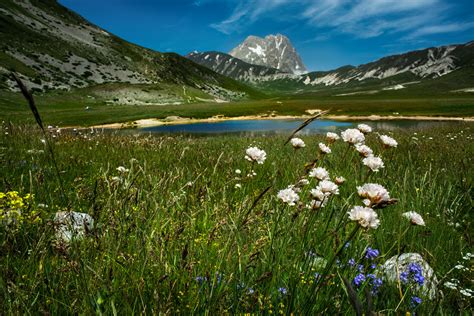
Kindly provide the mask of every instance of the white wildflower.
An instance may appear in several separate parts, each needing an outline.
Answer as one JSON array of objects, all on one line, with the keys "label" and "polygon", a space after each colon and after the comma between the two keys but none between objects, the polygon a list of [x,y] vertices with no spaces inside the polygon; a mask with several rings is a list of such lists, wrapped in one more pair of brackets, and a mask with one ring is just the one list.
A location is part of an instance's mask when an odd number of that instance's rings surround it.
[{"label": "white wildflower", "polygon": [[310,183],[309,180],[308,180],[304,178],[300,180],[299,180],[298,184],[301,185],[308,185]]},{"label": "white wildflower", "polygon": [[402,214],[402,216],[410,220],[410,222],[414,225],[425,226],[425,223],[421,215],[413,211],[409,211],[411,212],[406,212]]},{"label": "white wildflower", "polygon": [[254,147],[249,147],[248,149],[247,147],[245,159],[252,162],[256,162],[259,164],[263,164],[266,159],[266,152],[263,150],[258,149],[260,148]]},{"label": "white wildflower", "polygon": [[236,169],[235,172],[236,174],[240,175],[241,174],[241,170],[240,169]]},{"label": "white wildflower", "polygon": [[234,187],[234,188],[239,189],[243,186],[239,183],[236,183]]},{"label": "white wildflower", "polygon": [[474,254],[470,253],[466,253],[463,257],[464,260],[468,260],[472,258],[474,258]]},{"label": "white wildflower", "polygon": [[456,290],[457,289],[457,285],[456,284],[449,281],[446,281],[444,284],[444,286],[450,289]]},{"label": "white wildflower", "polygon": [[319,167],[315,168],[314,168],[310,171],[308,176],[312,178],[316,178],[319,180],[324,180],[329,179],[329,175],[328,171],[325,168]]},{"label": "white wildflower", "polygon": [[386,135],[382,135],[381,134],[380,139],[385,147],[387,148],[392,147],[397,147],[398,144],[396,140],[391,137],[390,137]]},{"label": "white wildflower", "polygon": [[120,166],[116,168],[117,171],[121,173],[125,173],[129,172],[129,169],[126,168],[122,166]]},{"label": "white wildflower", "polygon": [[363,133],[362,133],[357,129],[347,129],[341,133],[342,139],[345,141],[343,142],[347,142],[351,144],[357,144],[362,143],[365,141],[365,137]]},{"label": "white wildflower", "polygon": [[311,189],[310,193],[313,198],[318,200],[321,201],[325,199],[329,194],[326,194],[321,191],[322,190],[315,188],[317,189]]},{"label": "white wildflower", "polygon": [[122,180],[122,178],[118,176],[113,176],[111,179],[112,183],[120,183]]},{"label": "white wildflower", "polygon": [[369,125],[365,124],[359,124],[357,128],[363,133],[366,134],[372,132],[372,128]]},{"label": "white wildflower", "polygon": [[335,182],[338,186],[339,185],[343,184],[346,180],[344,177],[340,176],[335,178]]},{"label": "white wildflower", "polygon": [[306,208],[311,209],[318,209],[324,207],[325,205],[326,200],[321,201],[317,200],[312,200],[308,205],[307,203]]},{"label": "white wildflower", "polygon": [[291,188],[287,188],[287,189],[280,190],[277,195],[278,198],[280,199],[285,203],[286,203],[291,206],[295,205],[299,200],[299,197],[297,193]]},{"label": "white wildflower", "polygon": [[370,168],[372,171],[377,172],[378,172],[380,168],[384,168],[384,164],[381,158],[380,157],[370,156],[368,157],[363,159],[363,164]]},{"label": "white wildflower", "polygon": [[251,178],[256,176],[258,174],[256,172],[252,170],[251,173],[250,171],[248,175],[247,173],[247,177]]},{"label": "white wildflower", "polygon": [[327,154],[331,153],[331,149],[323,143],[319,143],[319,145],[318,145],[321,152],[321,153],[326,154]]},{"label": "white wildflower", "polygon": [[303,148],[305,147],[305,144],[303,140],[299,138],[292,138],[290,141],[291,145],[296,149]]},{"label": "white wildflower", "polygon": [[367,228],[371,228],[375,229],[379,226],[380,222],[378,218],[377,214],[372,208],[359,206],[356,206],[348,212],[349,218],[349,219],[353,221],[357,221],[362,227]]},{"label": "white wildflower", "polygon": [[387,202],[390,199],[389,192],[381,185],[373,183],[367,183],[362,186],[358,186],[357,189],[358,194],[360,197],[365,199],[364,204],[368,206],[374,204],[374,205],[379,204],[383,202]]},{"label": "white wildflower", "polygon": [[333,182],[329,180],[322,180],[318,185],[316,188],[316,189],[321,191],[326,194],[328,193],[331,194],[338,195],[339,193],[339,189],[337,185]]},{"label": "white wildflower", "polygon": [[457,265],[453,267],[455,268],[455,269],[463,271],[466,271],[467,269],[466,267],[460,264]]},{"label": "white wildflower", "polygon": [[473,291],[469,289],[463,289],[459,291],[461,294],[467,297],[472,297],[473,295]]},{"label": "white wildflower", "polygon": [[366,145],[360,144],[356,144],[355,147],[356,151],[358,151],[360,155],[364,157],[368,157],[372,155],[373,153],[372,149]]},{"label": "white wildflower", "polygon": [[335,133],[331,132],[327,132],[326,137],[327,141],[330,143],[332,143],[339,139],[340,139],[339,135]]}]

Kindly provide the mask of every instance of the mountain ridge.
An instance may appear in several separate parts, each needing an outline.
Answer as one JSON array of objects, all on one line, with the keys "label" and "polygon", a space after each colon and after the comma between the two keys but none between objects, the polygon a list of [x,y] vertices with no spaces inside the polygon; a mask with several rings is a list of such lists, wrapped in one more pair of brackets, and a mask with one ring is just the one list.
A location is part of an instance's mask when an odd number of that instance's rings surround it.
[{"label": "mountain ridge", "polygon": [[279,34],[274,35],[270,34],[263,38],[252,35],[248,36],[243,42],[229,52],[229,55],[248,63],[277,69],[283,72],[295,74],[301,74],[307,72],[307,70],[301,58],[294,47],[286,36]]}]

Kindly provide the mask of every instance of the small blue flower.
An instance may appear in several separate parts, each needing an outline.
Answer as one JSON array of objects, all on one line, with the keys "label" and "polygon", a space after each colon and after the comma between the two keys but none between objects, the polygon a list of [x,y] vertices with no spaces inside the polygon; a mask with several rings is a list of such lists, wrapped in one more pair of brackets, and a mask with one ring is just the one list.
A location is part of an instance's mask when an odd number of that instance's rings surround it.
[{"label": "small blue flower", "polygon": [[381,278],[374,278],[371,283],[373,287],[372,288],[371,292],[373,293],[371,294],[376,294],[379,288],[382,286],[383,282]]},{"label": "small blue flower", "polygon": [[207,278],[200,276],[198,276],[194,279],[200,284],[202,284],[206,279]]},{"label": "small blue flower", "polygon": [[414,307],[416,307],[422,303],[422,299],[416,296],[413,296],[411,299],[411,305]]},{"label": "small blue flower", "polygon": [[370,265],[370,269],[376,269],[377,265],[377,264],[374,263]]},{"label": "small blue flower", "polygon": [[424,283],[424,278],[421,273],[416,273],[413,277],[414,281],[420,286],[422,286]]},{"label": "small blue flower", "polygon": [[350,246],[350,242],[346,242],[344,245],[344,249],[346,249]]},{"label": "small blue flower", "polygon": [[408,267],[408,271],[409,273],[418,274],[422,274],[422,268],[419,264],[412,262],[413,263],[409,263]]},{"label": "small blue flower", "polygon": [[365,256],[366,259],[370,259],[372,260],[379,256],[379,251],[377,249],[373,249],[370,247],[368,247],[366,251]]},{"label": "small blue flower", "polygon": [[361,273],[359,274],[354,278],[353,282],[356,286],[360,286],[365,280],[366,279],[364,274]]},{"label": "small blue flower", "polygon": [[360,272],[362,272],[364,269],[364,265],[360,264],[357,266],[357,270]]},{"label": "small blue flower", "polygon": [[248,289],[248,294],[250,295],[254,294],[255,291],[251,288]]},{"label": "small blue flower", "polygon": [[350,266],[354,266],[355,264],[355,260],[356,259],[352,258],[348,260],[348,263]]},{"label": "small blue flower", "polygon": [[408,283],[408,272],[403,272],[399,275],[401,276],[399,277],[403,284],[404,282],[404,284]]},{"label": "small blue flower", "polygon": [[285,295],[287,294],[287,289],[283,287],[280,287],[278,290],[280,294]]}]

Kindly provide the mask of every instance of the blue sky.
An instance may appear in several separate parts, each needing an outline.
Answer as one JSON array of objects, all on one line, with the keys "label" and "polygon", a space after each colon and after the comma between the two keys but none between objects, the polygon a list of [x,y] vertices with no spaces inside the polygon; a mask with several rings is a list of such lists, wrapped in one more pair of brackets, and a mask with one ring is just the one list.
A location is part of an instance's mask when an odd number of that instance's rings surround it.
[{"label": "blue sky", "polygon": [[261,0],[76,0],[58,0],[63,4],[97,25],[131,42],[159,51],[174,52],[184,55],[194,50],[201,51],[213,50],[227,52],[244,40],[249,35],[262,36],[279,33],[289,37],[309,70],[328,70],[349,64],[356,65],[369,62],[385,56],[427,47],[466,42],[474,40],[474,0]]}]

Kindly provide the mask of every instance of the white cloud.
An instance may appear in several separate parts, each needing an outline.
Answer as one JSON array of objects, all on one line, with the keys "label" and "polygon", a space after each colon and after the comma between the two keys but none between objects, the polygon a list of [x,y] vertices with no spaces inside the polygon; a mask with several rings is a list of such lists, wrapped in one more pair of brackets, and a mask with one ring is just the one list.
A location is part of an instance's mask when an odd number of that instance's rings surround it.
[{"label": "white cloud", "polygon": [[[368,38],[375,37],[388,33],[398,33],[411,34],[407,36],[413,38],[426,35],[460,31],[472,28],[469,23],[454,23],[447,20],[447,13],[454,3],[447,4],[446,0],[236,0],[239,2],[229,17],[210,26],[221,32],[228,34],[235,32],[239,32],[262,17],[277,19],[286,14],[296,23],[303,23],[317,30],[322,28],[331,34],[340,33],[351,34],[360,38]],[[293,10],[291,17],[288,9],[290,5]],[[299,13],[294,17],[294,9]],[[316,37],[307,41],[313,41],[320,37]],[[446,21],[442,25],[440,21]]]},{"label": "white cloud", "polygon": [[474,22],[465,22],[463,23],[452,23],[435,25],[431,25],[419,28],[408,36],[407,38],[411,39],[429,35],[436,34],[450,33],[463,31],[468,30],[474,28]]}]

